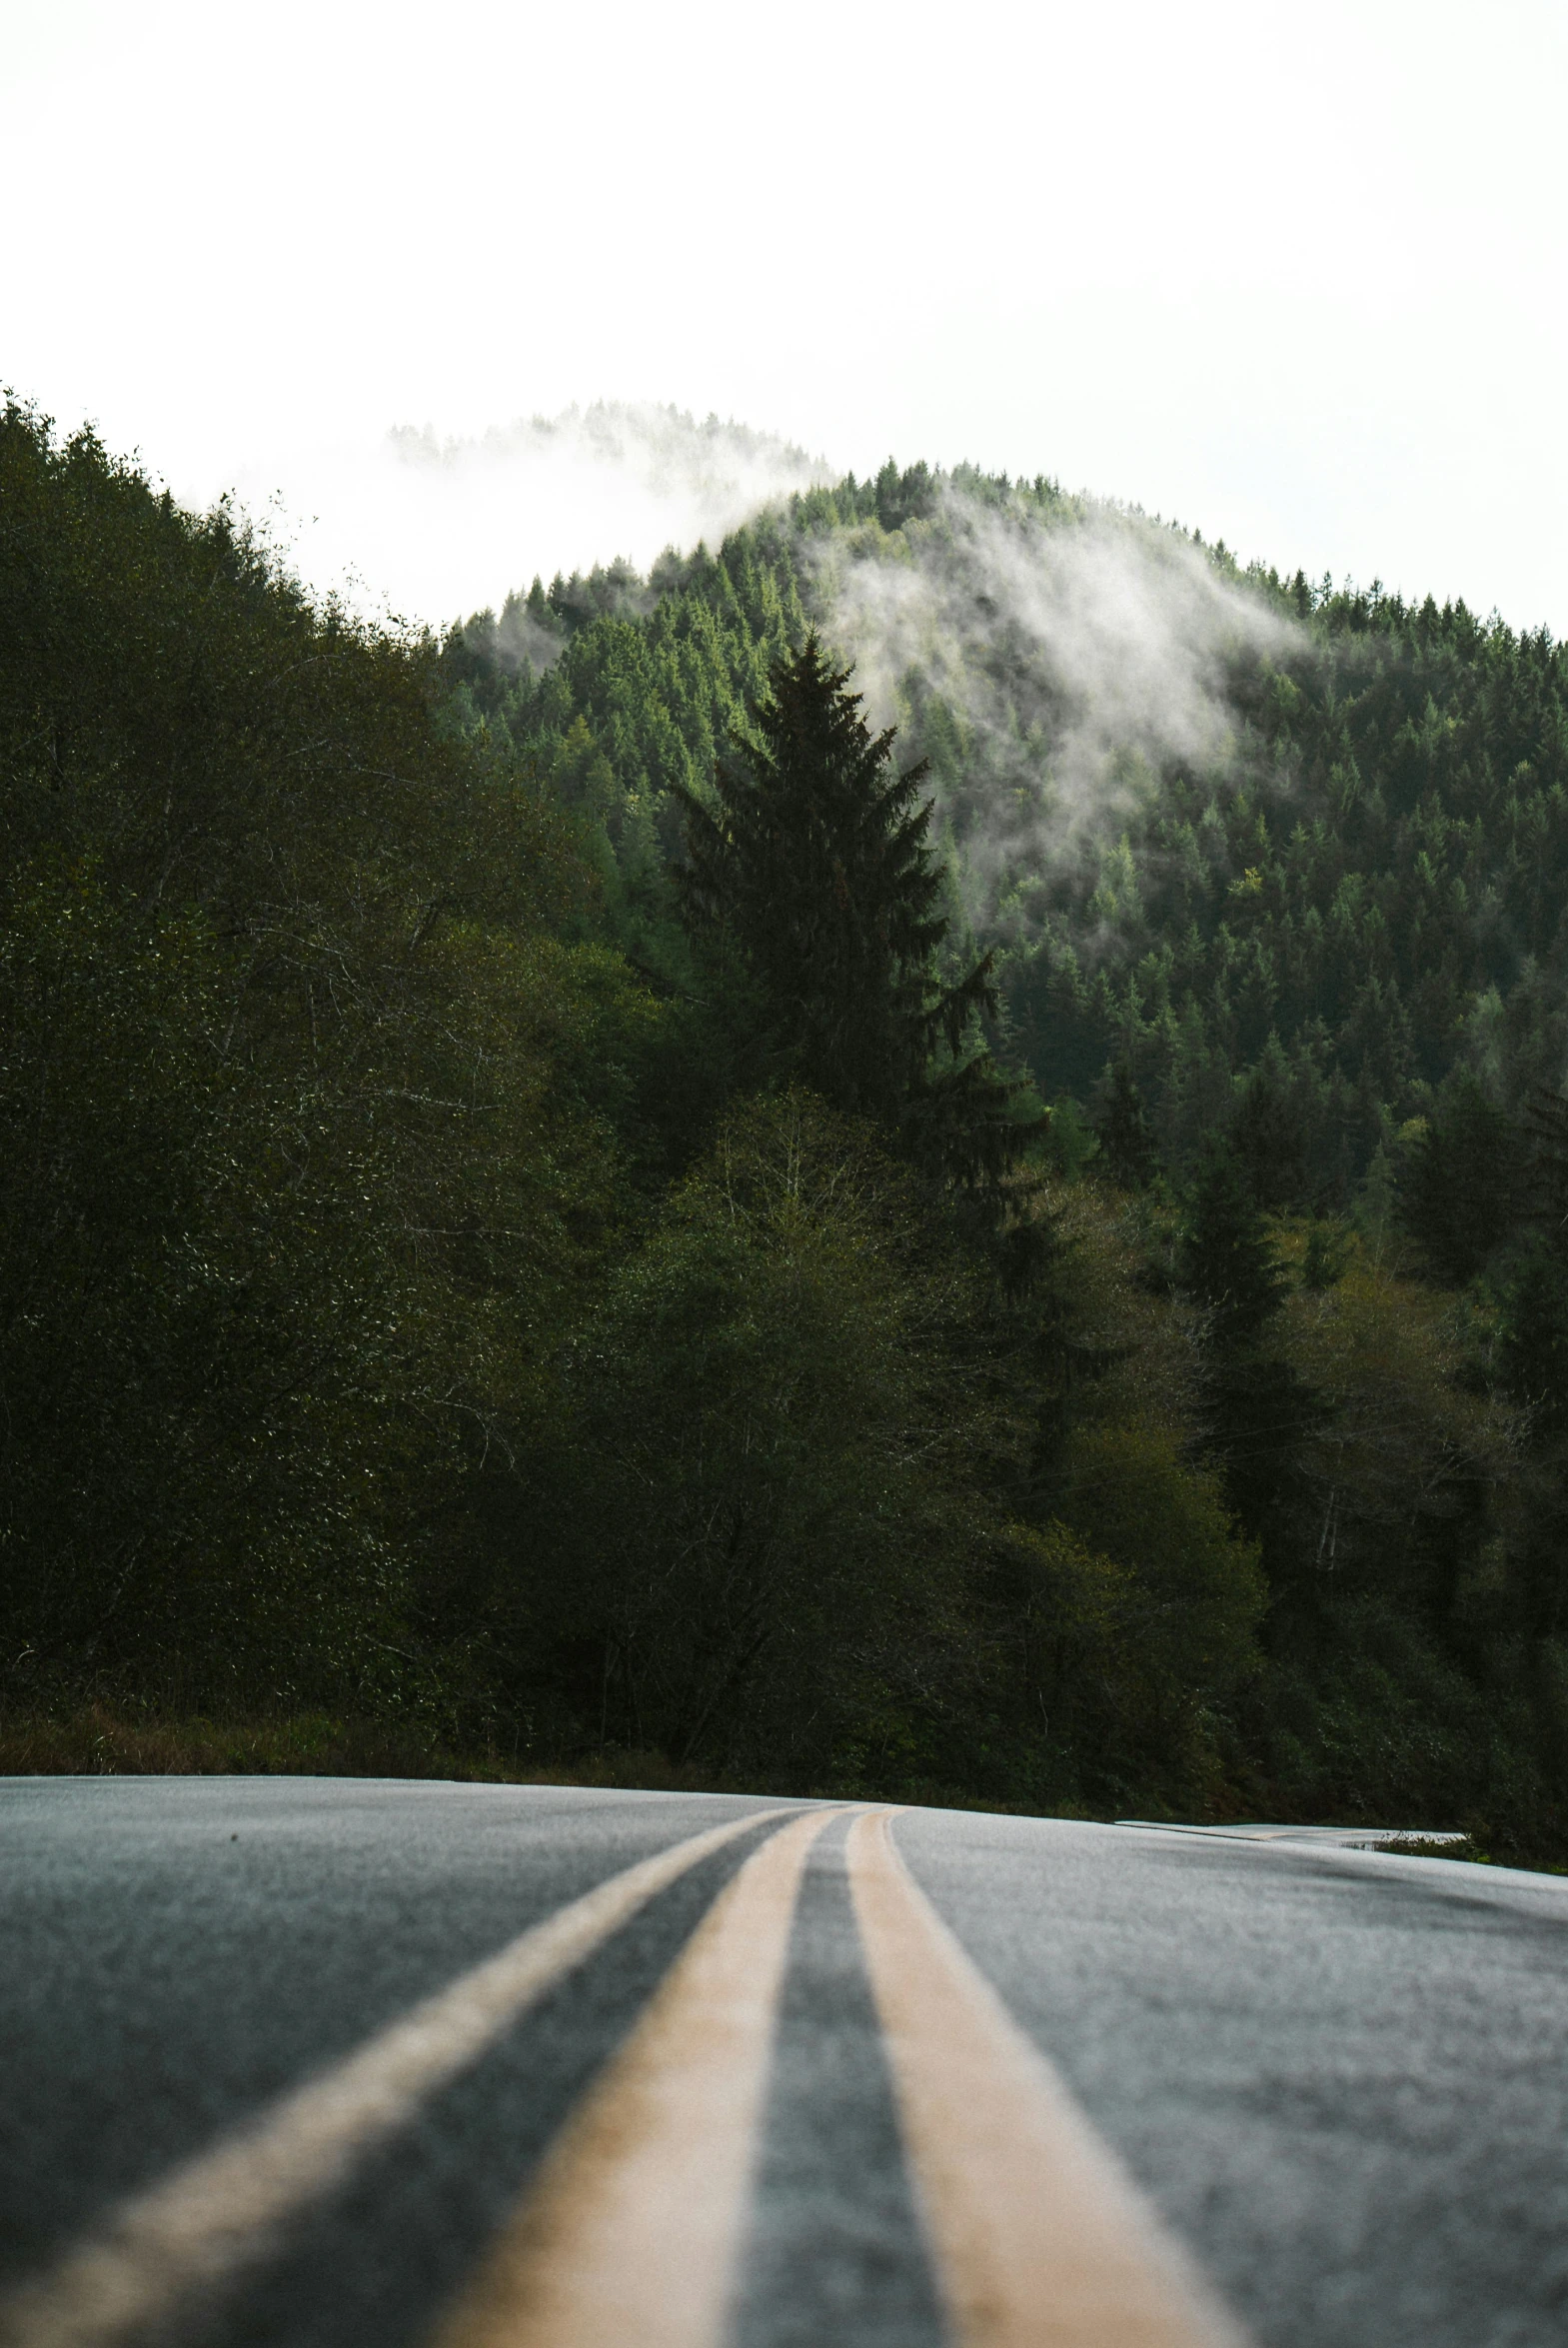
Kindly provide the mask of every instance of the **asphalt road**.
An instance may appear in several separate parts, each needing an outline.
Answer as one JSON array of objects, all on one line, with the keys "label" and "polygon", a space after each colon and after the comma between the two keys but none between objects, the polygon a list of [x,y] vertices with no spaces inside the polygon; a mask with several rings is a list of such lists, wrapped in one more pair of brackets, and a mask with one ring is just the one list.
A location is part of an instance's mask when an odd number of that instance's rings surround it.
[{"label": "asphalt road", "polygon": [[0,2330],[7,2348],[106,2348],[110,2341],[464,2348],[1186,2348],[1244,2339],[1275,2348],[1554,2348],[1568,2341],[1568,1881],[1340,1849],[936,1811],[873,1812],[712,1797],[333,1780],[19,1779],[0,1784]]}]

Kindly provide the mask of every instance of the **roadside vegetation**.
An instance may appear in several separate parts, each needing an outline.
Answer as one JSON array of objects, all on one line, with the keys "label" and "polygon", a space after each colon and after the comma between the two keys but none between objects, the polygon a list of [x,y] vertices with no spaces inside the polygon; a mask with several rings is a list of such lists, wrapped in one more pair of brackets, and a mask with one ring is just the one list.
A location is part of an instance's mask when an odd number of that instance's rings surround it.
[{"label": "roadside vegetation", "polygon": [[1463,1827],[1494,1858],[1568,1852],[1568,1107],[1561,1094],[1568,729],[1563,658],[1543,638],[1261,578],[1305,648],[1235,672],[1254,765],[1154,776],[1098,878],[1048,873],[1031,911],[970,886],[989,748],[912,687],[898,738],[872,733],[832,638],[815,547],[877,563],[941,511],[923,474],[801,498],[710,556],[542,588],[440,640],[391,636],[311,603],[230,515],[184,515],[128,465],[12,406],[0,425],[0,1768],[337,1770],[837,1792],[1092,1815],[1317,1817]]}]

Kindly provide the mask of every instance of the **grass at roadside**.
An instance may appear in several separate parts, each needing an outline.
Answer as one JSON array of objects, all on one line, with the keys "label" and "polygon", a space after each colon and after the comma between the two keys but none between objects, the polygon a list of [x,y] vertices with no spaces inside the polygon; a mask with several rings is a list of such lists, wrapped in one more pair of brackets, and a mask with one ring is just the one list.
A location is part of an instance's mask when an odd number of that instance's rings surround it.
[{"label": "grass at roadside", "polygon": [[290,1774],[598,1786],[631,1785],[650,1790],[750,1791],[654,1752],[611,1751],[564,1762],[537,1762],[490,1747],[458,1749],[414,1727],[317,1713],[239,1720],[186,1717],[139,1717],[100,1703],[62,1712],[0,1714],[0,1777],[26,1775]]},{"label": "grass at roadside", "polygon": [[[0,1710],[0,1778],[28,1775],[297,1775],[506,1783],[875,1800],[887,1798],[945,1808],[988,1809],[994,1806],[945,1785],[806,1784],[746,1779],[672,1760],[658,1750],[613,1749],[564,1757],[535,1756],[490,1745],[454,1745],[418,1725],[320,1713],[284,1714],[225,1719],[199,1715],[162,1715],[100,1701],[53,1710]],[[1409,1837],[1380,1846],[1395,1855],[1426,1856],[1510,1865],[1553,1875],[1568,1875],[1561,1846],[1518,1848],[1483,1830],[1457,1845]],[[1063,1805],[1051,1814],[1087,1818],[1093,1813]]]},{"label": "grass at roadside", "polygon": [[[943,1808],[988,1810],[996,1806],[943,1782],[923,1781],[890,1787],[862,1781],[807,1782],[780,1773],[739,1774],[709,1765],[678,1762],[659,1750],[618,1747],[576,1754],[531,1753],[497,1744],[451,1743],[421,1724],[312,1713],[227,1718],[162,1713],[102,1700],[54,1709],[0,1709],[0,1778],[23,1775],[286,1774],[552,1785],[739,1794],[799,1799],[894,1800]],[[1020,1805],[1000,1805],[1030,1815]]]}]

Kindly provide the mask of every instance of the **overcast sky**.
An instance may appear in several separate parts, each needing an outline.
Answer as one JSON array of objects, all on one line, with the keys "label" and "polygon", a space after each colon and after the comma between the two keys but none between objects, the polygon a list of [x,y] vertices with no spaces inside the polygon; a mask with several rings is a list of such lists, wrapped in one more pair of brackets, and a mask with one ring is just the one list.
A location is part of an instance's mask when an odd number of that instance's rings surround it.
[{"label": "overcast sky", "polygon": [[[400,423],[457,435],[604,397],[718,411],[863,472],[888,455],[1042,473],[1178,517],[1250,556],[1447,596],[1568,634],[1568,468],[1564,431],[1567,7],[1562,0],[1335,0],[946,7],[840,0],[765,10],[697,1],[417,8],[398,0],[0,0],[0,132],[7,224],[0,260],[0,380],[70,424],[85,416],[193,501],[232,483],[325,507],[344,483],[339,545],[363,511],[368,454]],[[641,509],[618,535],[614,497],[566,499],[542,478],[441,550],[443,501],[430,496],[406,531],[430,536],[411,596],[439,619],[556,563],[650,552]]]}]

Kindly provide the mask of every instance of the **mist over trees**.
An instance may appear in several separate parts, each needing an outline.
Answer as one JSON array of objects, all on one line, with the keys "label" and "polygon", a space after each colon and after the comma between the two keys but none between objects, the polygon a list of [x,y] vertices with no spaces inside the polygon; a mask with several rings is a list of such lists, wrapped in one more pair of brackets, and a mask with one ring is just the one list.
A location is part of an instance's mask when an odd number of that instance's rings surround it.
[{"label": "mist over trees", "polygon": [[737,1782],[1103,1812],[1389,1816],[1470,1826],[1496,1849],[1561,1851],[1568,1744],[1568,660],[1555,644],[1449,608],[1239,571],[1223,550],[1033,485],[896,468],[784,501],[711,551],[534,587],[438,640],[393,637],[308,602],[228,514],[191,518],[97,446],[11,406],[0,420],[0,1716],[34,1717],[91,1701],[164,1718],[331,1711],[528,1766],[634,1752]]}]

